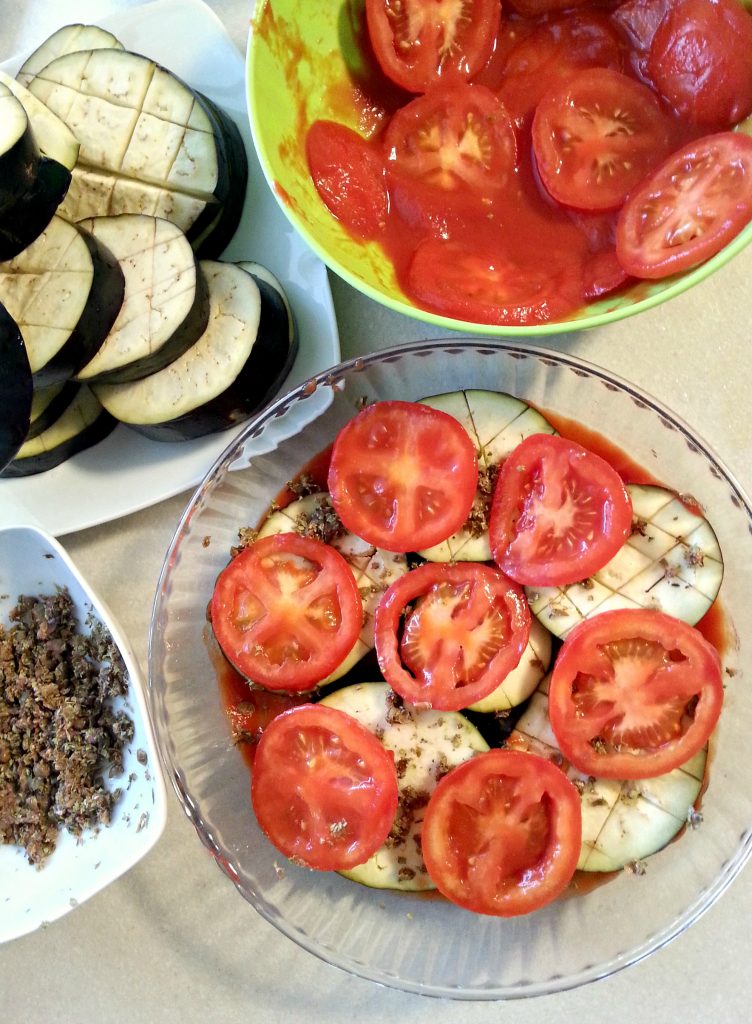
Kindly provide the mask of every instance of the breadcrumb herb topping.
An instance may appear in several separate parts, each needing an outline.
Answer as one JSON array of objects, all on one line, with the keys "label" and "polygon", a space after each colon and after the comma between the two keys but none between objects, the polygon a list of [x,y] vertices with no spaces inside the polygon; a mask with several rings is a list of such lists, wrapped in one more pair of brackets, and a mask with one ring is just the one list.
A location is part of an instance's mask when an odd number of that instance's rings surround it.
[{"label": "breadcrumb herb topping", "polygon": [[134,724],[125,711],[113,708],[113,698],[127,694],[127,673],[121,655],[107,629],[96,619],[87,622],[92,632],[83,634],[77,621],[72,599],[65,589],[53,595],[19,598],[7,629],[0,624],[0,843],[21,845],[30,863],[40,865],[54,851],[61,828],[77,836],[90,829],[109,824],[113,808],[123,790],[107,790],[104,779],[123,773],[123,751],[134,735]]}]

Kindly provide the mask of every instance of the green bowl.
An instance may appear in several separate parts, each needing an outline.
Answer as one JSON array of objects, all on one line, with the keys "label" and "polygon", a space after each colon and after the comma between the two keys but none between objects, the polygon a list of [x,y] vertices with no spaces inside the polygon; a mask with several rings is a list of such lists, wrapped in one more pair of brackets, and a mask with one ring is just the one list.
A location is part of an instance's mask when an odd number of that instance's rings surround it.
[{"label": "green bowl", "polygon": [[359,41],[364,38],[365,0],[258,0],[249,39],[247,62],[247,97],[252,133],[263,172],[286,217],[314,252],[337,274],[364,294],[393,310],[436,326],[491,336],[540,336],[593,327],[613,322],[657,306],[702,281],[725,264],[752,240],[752,223],[713,258],[693,270],[655,282],[638,282],[630,288],[587,305],[564,321],[524,326],[500,326],[462,321],[423,311],[401,292],[390,263],[377,244],[354,241],[322,204],[309,175],[305,155],[305,137],[309,125],[319,118],[336,120],[362,132],[365,126],[358,122],[360,104],[354,102],[359,80],[366,78],[366,60]]}]

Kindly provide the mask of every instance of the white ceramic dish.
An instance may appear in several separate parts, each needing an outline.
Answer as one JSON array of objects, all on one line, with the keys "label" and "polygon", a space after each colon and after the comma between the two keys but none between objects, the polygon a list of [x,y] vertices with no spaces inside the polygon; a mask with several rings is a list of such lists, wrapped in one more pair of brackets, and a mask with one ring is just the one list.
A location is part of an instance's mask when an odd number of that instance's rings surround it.
[{"label": "white ceramic dish", "polygon": [[67,587],[74,603],[81,628],[91,610],[110,631],[123,656],[129,676],[129,693],[121,702],[135,726],[134,738],[125,750],[123,774],[107,782],[111,788],[123,787],[123,795],[115,805],[111,825],[77,839],[63,830],[55,850],[40,869],[30,865],[19,846],[0,846],[0,943],[17,938],[63,916],[125,873],[153,847],[163,831],[166,819],[165,791],[145,701],[142,673],[126,639],[106,607],[86,583],[63,548],[45,532],[31,527],[0,528],[0,621],[7,627],[10,611],[21,594],[37,595],[54,593],[57,587]]},{"label": "white ceramic dish", "polygon": [[[113,32],[127,47],[159,61],[218,104],[234,119],[245,142],[249,164],[249,183],[246,203],[238,231],[222,257],[231,260],[254,260],[268,267],[283,283],[295,312],[300,338],[299,354],[282,390],[289,389],[340,360],[338,333],[326,270],[287,221],[266,184],[253,148],[246,114],[244,61],[213,12],[199,0],[157,0],[98,20],[99,24]],[[20,509],[18,522],[37,522],[57,537],[132,513],[196,485],[240,428],[185,443],[152,442],[121,425],[105,441],[48,472],[34,477],[0,481],[0,508],[7,499]],[[21,53],[0,64],[0,68],[14,75],[26,55]],[[293,428],[299,430],[318,409],[305,409]],[[76,19],[61,7],[59,26]]]}]

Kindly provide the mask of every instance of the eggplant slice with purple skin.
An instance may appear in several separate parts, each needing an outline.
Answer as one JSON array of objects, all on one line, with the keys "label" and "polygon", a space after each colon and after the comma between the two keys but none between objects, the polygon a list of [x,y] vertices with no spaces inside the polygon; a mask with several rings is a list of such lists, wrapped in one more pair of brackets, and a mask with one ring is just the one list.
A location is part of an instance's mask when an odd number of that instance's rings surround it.
[{"label": "eggplant slice with purple skin", "polygon": [[58,217],[54,218],[32,244],[11,261],[0,264],[0,300],[17,323],[24,339],[36,389],[44,388],[71,378],[91,359],[101,346],[123,303],[124,279],[119,265],[110,252],[84,231]]},{"label": "eggplant slice with purple skin", "polygon": [[63,120],[82,145],[69,194],[61,208],[62,215],[74,220],[127,212],[163,217],[177,224],[203,256],[218,256],[236,230],[245,200],[248,168],[245,148],[236,124],[227,114],[166,69],[146,57],[123,50],[107,48],[68,53],[49,62],[28,82],[28,90]]},{"label": "eggplant slice with purple skin", "polygon": [[78,385],[72,399],[57,420],[43,432],[25,442],[0,475],[9,478],[23,477],[45,472],[56,467],[72,456],[96,444],[110,434],[117,425],[117,421],[105,411],[90,389],[84,385]]},{"label": "eggplant slice with purple skin", "polygon": [[12,460],[22,445],[29,427],[33,391],[31,370],[22,337],[17,325],[4,307],[0,304],[0,471]]},{"label": "eggplant slice with purple skin", "polygon": [[4,83],[0,82],[0,260],[12,259],[34,241],[51,220],[69,185],[71,178],[69,169],[56,160],[42,154],[36,142],[27,112],[22,103]]},{"label": "eggplant slice with purple skin", "polygon": [[200,339],[179,358],[157,373],[129,384],[94,384],[95,392],[106,409],[115,417],[151,439],[170,441],[186,440],[232,427],[248,418],[276,394],[289,371],[297,351],[297,334],[291,332],[287,306],[277,289],[235,264],[201,260],[199,267],[207,283],[210,307],[208,326]]},{"label": "eggplant slice with purple skin", "polygon": [[85,50],[106,49],[124,49],[123,45],[112,33],[95,25],[75,23],[61,27],[52,34],[28,56],[16,75],[20,84],[26,84],[51,61],[68,53]]}]

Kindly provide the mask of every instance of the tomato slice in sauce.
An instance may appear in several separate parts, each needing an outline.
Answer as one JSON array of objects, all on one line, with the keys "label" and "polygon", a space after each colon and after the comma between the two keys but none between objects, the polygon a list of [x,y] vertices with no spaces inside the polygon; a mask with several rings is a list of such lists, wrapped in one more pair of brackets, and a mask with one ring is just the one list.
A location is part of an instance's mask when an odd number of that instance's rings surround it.
[{"label": "tomato slice in sauce", "polygon": [[384,401],[366,407],[343,427],[334,441],[328,477],[328,486],[333,507],[348,530],[376,546],[395,553],[421,550],[446,539],[464,523],[474,500],[478,477],[478,467],[475,446],[464,428],[452,416],[419,403]]},{"label": "tomato slice in sauce", "polygon": [[525,439],[504,461],[493,494],[489,524],[491,548],[495,562],[512,578],[523,584],[535,586],[560,585],[579,581],[593,575],[611,559],[629,536],[632,524],[631,500],[619,475],[603,458],[575,443],[555,435],[535,434]]},{"label": "tomato slice in sauce", "polygon": [[616,232],[616,252],[620,263],[629,274],[642,278],[657,279],[692,268],[716,254],[752,220],[752,137],[739,132],[723,132],[704,137],[681,148],[671,155],[630,195],[619,216]]},{"label": "tomato slice in sauce", "polygon": [[500,20],[501,6],[499,0],[445,0],[441,3],[418,0],[366,0],[366,12],[369,35],[379,65],[388,77],[409,92],[418,93],[426,91],[440,82],[466,81],[481,69],[491,55]]},{"label": "tomato slice in sauce", "polygon": [[496,748],[467,760],[443,777],[429,800],[423,825],[421,847],[428,873],[442,894],[465,909],[482,914],[511,917],[536,911],[561,895],[574,875],[580,852],[582,827],[580,795],[559,767],[537,755]]},{"label": "tomato slice in sauce", "polygon": [[595,777],[626,779],[648,778],[664,774],[686,762],[705,745],[718,720],[722,706],[723,686],[719,654],[697,629],[655,610],[624,609],[599,613],[577,625],[567,637],[555,663],[549,687],[549,717],[563,755],[577,768]]},{"label": "tomato slice in sauce", "polygon": [[366,861],[385,842],[394,821],[398,802],[398,788],[393,755],[356,719],[342,711],[319,704],[305,704],[281,714],[269,724],[260,739],[255,755],[251,792],[253,807],[261,829],[281,852],[296,863],[318,870],[346,870]]},{"label": "tomato slice in sauce", "polygon": [[560,203],[586,210],[612,210],[620,207],[626,197],[669,152],[670,126],[657,98],[649,88],[619,72],[604,68],[581,70],[569,77],[563,85],[546,93],[538,105],[533,120],[533,142],[538,171],[548,192]]},{"label": "tomato slice in sauce", "polygon": [[285,533],[264,538],[243,549],[220,574],[215,585],[210,607],[212,628],[222,651],[233,666],[249,680],[268,689],[295,692],[310,690],[336,668],[353,647],[362,627],[362,604],[355,578],[346,561],[335,549],[319,541],[292,533]]}]

